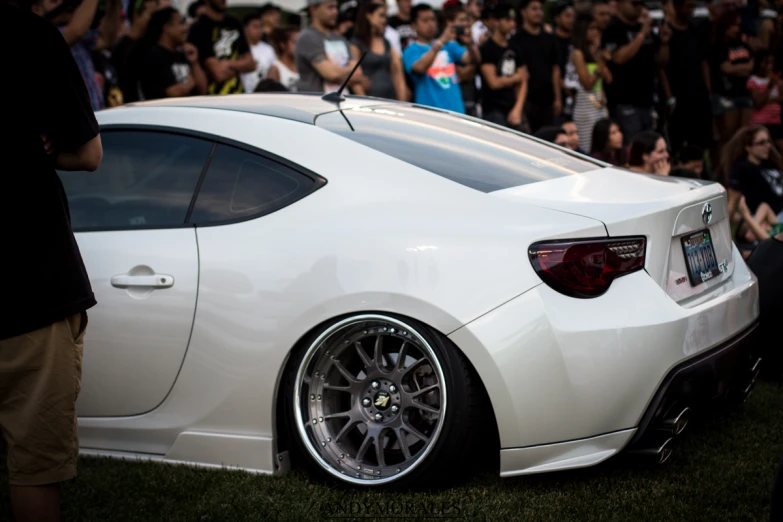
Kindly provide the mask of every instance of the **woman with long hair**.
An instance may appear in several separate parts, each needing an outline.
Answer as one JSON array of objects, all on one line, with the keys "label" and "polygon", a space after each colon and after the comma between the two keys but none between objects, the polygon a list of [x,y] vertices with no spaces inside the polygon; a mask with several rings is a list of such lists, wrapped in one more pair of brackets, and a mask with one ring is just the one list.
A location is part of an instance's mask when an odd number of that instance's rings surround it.
[{"label": "woman with long hair", "polygon": [[734,222],[742,221],[743,217],[740,211],[743,197],[748,209],[760,226],[767,229],[781,220],[783,216],[783,161],[779,152],[773,147],[769,132],[763,125],[752,125],[740,129],[723,150],[722,171],[723,182],[728,188],[728,205],[729,215]]},{"label": "woman with long hair", "polygon": [[719,146],[724,145],[739,128],[749,123],[751,118],[753,103],[747,88],[747,82],[754,68],[754,61],[750,49],[741,39],[739,15],[735,12],[721,16],[713,25],[712,43],[709,62],[711,78],[713,113],[720,136]]},{"label": "woman with long hair", "polygon": [[668,176],[670,172],[671,168],[668,149],[665,139],[659,134],[653,131],[643,131],[636,135],[632,140],[629,150],[628,164],[630,169],[636,172]]},{"label": "woman with long hair", "polygon": [[293,27],[286,27],[284,28],[275,28],[271,34],[270,39],[277,57],[267,74],[266,78],[278,82],[284,86],[290,91],[295,91],[297,83],[300,77],[296,66],[295,53],[296,42],[299,33],[297,28]]},{"label": "woman with long hair", "polygon": [[590,155],[595,158],[615,166],[624,166],[626,163],[626,154],[623,145],[623,135],[618,124],[609,118],[605,118],[596,122],[592,130]]},{"label": "woman with long hair", "polygon": [[612,75],[607,66],[604,56],[600,50],[601,42],[601,35],[596,22],[591,14],[581,14],[574,25],[573,41],[574,49],[571,55],[571,60],[576,70],[579,81],[576,94],[573,119],[577,126],[580,138],[579,148],[586,151],[591,150],[593,129],[596,123],[603,118],[608,117],[608,113],[603,85],[612,83]]},{"label": "woman with long hair", "polygon": [[371,85],[365,92],[369,96],[406,101],[406,85],[401,57],[384,37],[384,33],[387,21],[386,7],[385,3],[367,2],[359,7],[353,32],[352,43],[355,49],[354,54],[361,54],[367,50],[367,54],[362,63],[362,71],[369,80]]}]

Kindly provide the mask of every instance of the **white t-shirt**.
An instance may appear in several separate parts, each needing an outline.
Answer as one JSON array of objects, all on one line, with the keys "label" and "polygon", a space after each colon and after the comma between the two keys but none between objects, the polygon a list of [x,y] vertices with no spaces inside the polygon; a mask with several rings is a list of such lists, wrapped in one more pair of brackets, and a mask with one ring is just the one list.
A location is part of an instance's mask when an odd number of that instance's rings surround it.
[{"label": "white t-shirt", "polygon": [[276,55],[272,46],[266,43],[261,41],[250,48],[253,57],[257,65],[256,70],[252,72],[242,74],[241,77],[245,92],[252,93],[256,86],[263,76],[265,76],[276,59]]},{"label": "white t-shirt", "polygon": [[391,47],[397,51],[398,55],[402,56],[401,39],[398,31],[390,26],[388,24],[385,29],[384,37],[389,43]]},{"label": "white t-shirt", "polygon": [[291,91],[297,91],[297,84],[299,80],[300,76],[297,72],[291,70],[284,64],[278,60],[275,60],[274,64],[277,68],[279,73],[279,82]]}]

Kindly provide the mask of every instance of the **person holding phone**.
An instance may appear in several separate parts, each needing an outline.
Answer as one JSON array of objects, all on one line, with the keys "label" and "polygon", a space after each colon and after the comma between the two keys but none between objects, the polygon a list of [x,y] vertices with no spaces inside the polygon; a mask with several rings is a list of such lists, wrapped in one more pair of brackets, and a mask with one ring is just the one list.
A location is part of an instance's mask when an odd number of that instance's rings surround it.
[{"label": "person holding phone", "polygon": [[418,4],[411,11],[411,23],[417,35],[416,41],[410,44],[403,53],[403,61],[406,72],[412,76],[414,83],[414,99],[416,103],[453,111],[464,114],[465,110],[457,72],[457,65],[467,65],[480,62],[480,57],[476,45],[471,45],[467,48],[460,44],[470,38],[466,27],[462,28],[461,34],[457,34],[455,25],[448,24],[442,34],[436,40],[437,28],[437,20],[434,10],[427,4]]}]

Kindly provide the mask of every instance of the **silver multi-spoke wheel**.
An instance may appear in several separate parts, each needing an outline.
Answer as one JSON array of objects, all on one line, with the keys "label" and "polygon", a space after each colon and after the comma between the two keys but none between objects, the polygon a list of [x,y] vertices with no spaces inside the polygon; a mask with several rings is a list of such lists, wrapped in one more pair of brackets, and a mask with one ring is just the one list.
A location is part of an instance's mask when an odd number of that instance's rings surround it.
[{"label": "silver multi-spoke wheel", "polygon": [[447,405],[447,392],[442,368],[437,356],[423,335],[402,321],[381,315],[360,315],[338,322],[327,329],[309,346],[298,368],[295,384],[294,413],[300,435],[309,453],[327,471],[343,480],[358,484],[381,483],[397,480],[409,473],[425,460],[435,444],[442,429]]}]

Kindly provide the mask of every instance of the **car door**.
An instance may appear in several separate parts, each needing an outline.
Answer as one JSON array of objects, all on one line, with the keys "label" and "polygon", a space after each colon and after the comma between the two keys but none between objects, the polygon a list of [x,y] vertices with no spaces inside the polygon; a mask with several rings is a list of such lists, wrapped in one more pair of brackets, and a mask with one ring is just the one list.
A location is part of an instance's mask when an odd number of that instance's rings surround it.
[{"label": "car door", "polygon": [[213,147],[210,141],[172,133],[125,129],[102,129],[104,156],[96,172],[59,172],[69,203],[72,225],[98,304],[88,312],[89,321],[85,341],[81,391],[77,404],[78,416],[129,416],[151,411],[164,400],[176,379],[187,349],[195,311],[198,285],[198,251],[194,227],[186,225],[188,212],[205,165]]}]

